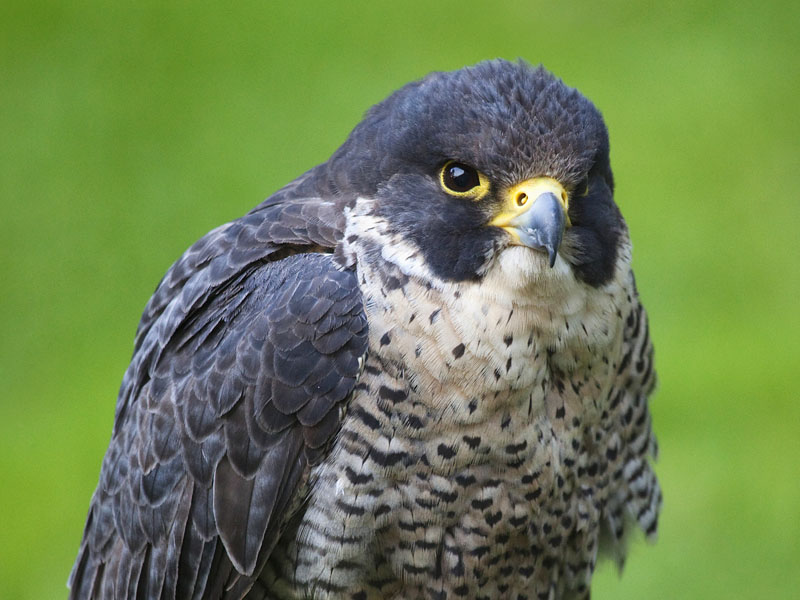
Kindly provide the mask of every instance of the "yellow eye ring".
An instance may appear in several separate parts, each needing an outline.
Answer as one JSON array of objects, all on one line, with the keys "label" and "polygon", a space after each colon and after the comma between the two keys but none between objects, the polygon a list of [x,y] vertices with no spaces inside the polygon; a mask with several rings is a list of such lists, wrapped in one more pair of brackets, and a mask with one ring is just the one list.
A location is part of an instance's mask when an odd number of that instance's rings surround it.
[{"label": "yellow eye ring", "polygon": [[489,181],[487,177],[472,167],[458,161],[450,160],[444,165],[440,171],[440,183],[445,192],[453,196],[468,198],[474,200],[479,200],[485,196],[489,190]]}]

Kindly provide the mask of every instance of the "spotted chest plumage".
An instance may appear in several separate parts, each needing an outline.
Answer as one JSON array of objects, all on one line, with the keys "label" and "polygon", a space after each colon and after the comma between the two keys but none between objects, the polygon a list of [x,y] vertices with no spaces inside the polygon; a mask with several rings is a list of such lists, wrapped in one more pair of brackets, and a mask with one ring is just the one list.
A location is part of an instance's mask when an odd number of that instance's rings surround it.
[{"label": "spotted chest plumage", "polygon": [[[605,311],[632,313],[634,307],[623,286],[609,286],[605,306],[582,306],[579,298],[564,299],[564,314],[547,314],[549,320],[563,322],[551,328],[535,308],[505,299],[492,282],[464,283],[447,290],[436,289],[425,276],[424,265],[397,260],[402,253],[413,262],[414,250],[398,240],[380,247],[392,249],[378,257],[369,241],[386,234],[378,218],[356,212],[350,223],[370,327],[369,351],[340,433],[328,459],[315,470],[307,511],[275,560],[270,586],[282,588],[288,597],[303,597],[300,590],[315,590],[315,597],[370,598],[537,598],[586,596],[597,557],[602,523],[611,524],[627,459],[615,429],[621,410],[634,410],[612,399],[622,393],[614,387],[623,330],[608,327]],[[572,319],[582,335],[565,339],[563,321]],[[648,490],[650,504],[659,501],[657,490]]]}]

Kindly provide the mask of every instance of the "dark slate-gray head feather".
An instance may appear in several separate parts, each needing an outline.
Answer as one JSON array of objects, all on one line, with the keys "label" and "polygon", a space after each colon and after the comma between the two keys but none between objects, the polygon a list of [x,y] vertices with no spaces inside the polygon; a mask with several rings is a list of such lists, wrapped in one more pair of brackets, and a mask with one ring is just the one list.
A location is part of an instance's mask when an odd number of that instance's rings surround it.
[{"label": "dark slate-gray head feather", "polygon": [[[508,244],[506,232],[487,225],[501,202],[498,192],[531,177],[548,176],[558,180],[571,195],[569,216],[573,226],[565,233],[565,244],[574,249],[569,259],[578,278],[594,286],[607,282],[613,274],[620,236],[626,227],[613,201],[613,180],[610,168],[608,134],[600,113],[588,99],[542,68],[495,59],[453,72],[437,72],[405,86],[371,109],[324,168],[325,179],[341,194],[376,198],[376,212],[419,247],[432,272],[446,280],[478,279],[487,271],[494,256]],[[493,191],[479,203],[448,196],[439,186],[438,171],[451,159],[476,167],[490,179]],[[589,195],[581,196],[588,184]]]}]

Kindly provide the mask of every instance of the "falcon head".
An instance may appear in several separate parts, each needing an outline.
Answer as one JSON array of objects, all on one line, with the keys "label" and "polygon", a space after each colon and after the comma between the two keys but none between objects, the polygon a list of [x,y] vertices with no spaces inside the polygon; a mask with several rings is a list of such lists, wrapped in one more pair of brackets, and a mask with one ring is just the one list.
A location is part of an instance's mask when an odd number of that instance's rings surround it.
[{"label": "falcon head", "polygon": [[453,72],[437,72],[402,88],[371,109],[325,166],[333,188],[369,201],[371,213],[384,221],[387,236],[408,241],[418,250],[429,272],[443,281],[481,280],[499,260],[513,260],[521,272],[542,276],[560,260],[571,267],[574,277],[591,286],[600,286],[612,279],[626,227],[613,199],[613,179],[609,161],[608,133],[600,113],[589,100],[542,68],[495,59]]}]

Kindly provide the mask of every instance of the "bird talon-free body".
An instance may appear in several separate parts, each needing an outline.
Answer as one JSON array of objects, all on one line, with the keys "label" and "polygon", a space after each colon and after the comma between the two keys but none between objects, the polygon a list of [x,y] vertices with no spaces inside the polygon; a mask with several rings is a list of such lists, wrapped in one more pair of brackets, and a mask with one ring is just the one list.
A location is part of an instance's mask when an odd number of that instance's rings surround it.
[{"label": "bird talon-free body", "polygon": [[626,535],[634,524],[654,537],[662,495],[648,459],[656,453],[647,402],[655,383],[647,319],[634,285],[627,228],[614,202],[607,134],[601,116],[590,102],[541,68],[492,60],[457,72],[432,74],[375,105],[335,155],[271,196],[247,215],[205,235],[171,268],[146,307],[119,397],[115,426],[70,582],[74,598],[574,598],[588,597],[592,574],[601,552],[623,561]]}]

